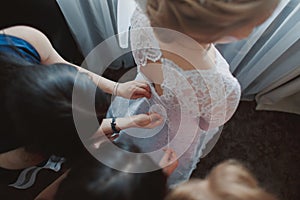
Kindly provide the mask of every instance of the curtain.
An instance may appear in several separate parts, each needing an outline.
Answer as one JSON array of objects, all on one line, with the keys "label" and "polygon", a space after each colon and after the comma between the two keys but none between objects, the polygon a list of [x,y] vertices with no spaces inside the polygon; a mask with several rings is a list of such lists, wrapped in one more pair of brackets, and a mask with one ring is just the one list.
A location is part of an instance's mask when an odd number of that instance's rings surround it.
[{"label": "curtain", "polygon": [[[87,57],[95,47],[110,37],[109,45],[106,46],[106,51],[111,55],[122,55],[109,66],[111,69],[118,69],[122,67],[130,67],[134,66],[134,61],[132,55],[128,50],[129,46],[125,43],[120,44],[119,40],[121,36],[126,37],[126,35],[115,35],[121,32],[117,29],[120,28],[125,32],[125,27],[118,25],[118,22],[126,22],[127,16],[120,18],[118,15],[118,11],[122,10],[122,14],[127,8],[125,3],[124,7],[124,1],[112,0],[56,0],[72,32],[75,39],[85,57]],[[120,1],[121,5],[118,5]]]},{"label": "curtain", "polygon": [[299,0],[283,0],[270,18],[263,24],[255,29],[255,31],[245,40],[229,44],[221,45],[217,46],[225,58],[230,63],[232,73],[237,77],[242,87],[242,100],[257,100],[257,109],[284,111],[294,113],[300,114],[300,39],[300,5]]}]

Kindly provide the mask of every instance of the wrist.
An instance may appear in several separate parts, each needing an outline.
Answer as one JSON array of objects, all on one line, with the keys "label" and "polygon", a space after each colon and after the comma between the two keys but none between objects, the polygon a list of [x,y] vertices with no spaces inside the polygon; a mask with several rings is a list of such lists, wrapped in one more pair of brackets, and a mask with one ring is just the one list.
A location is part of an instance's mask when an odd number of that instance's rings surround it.
[{"label": "wrist", "polygon": [[111,128],[114,134],[115,133],[119,133],[121,130],[117,124],[117,118],[112,117],[114,118],[111,119],[111,123],[109,124],[111,124]]},{"label": "wrist", "polygon": [[117,118],[116,121],[117,127],[120,129],[118,130],[122,130],[124,129],[136,127],[136,125],[133,120],[132,117],[128,117],[124,118]]},{"label": "wrist", "polygon": [[119,83],[117,82],[116,81],[113,87],[112,94],[114,96],[118,96],[118,93]]},{"label": "wrist", "polygon": [[113,93],[113,89],[116,83],[116,82],[109,80],[96,74],[92,74],[93,76],[93,81],[100,89],[106,93],[112,94]]}]

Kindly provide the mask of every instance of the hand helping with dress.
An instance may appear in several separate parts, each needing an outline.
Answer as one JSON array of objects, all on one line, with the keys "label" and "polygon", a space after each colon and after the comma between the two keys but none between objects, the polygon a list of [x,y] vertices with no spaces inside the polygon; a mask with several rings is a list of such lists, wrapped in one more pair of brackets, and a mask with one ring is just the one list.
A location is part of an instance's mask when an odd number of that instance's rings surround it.
[{"label": "hand helping with dress", "polygon": [[103,120],[101,125],[93,137],[94,140],[101,141],[104,136],[110,140],[114,140],[119,136],[118,132],[117,134],[115,133],[128,128],[145,128],[149,129],[154,128],[162,124],[163,120],[164,121],[162,116],[156,113],[148,113],[146,114],[141,114],[130,116],[118,118],[109,119],[105,119]]},{"label": "hand helping with dress", "polygon": [[133,127],[144,128],[151,129],[156,127],[162,124],[163,120],[163,117],[157,113],[146,113],[148,114],[143,114],[135,115],[130,117],[132,121],[132,125]]},{"label": "hand helping with dress", "polygon": [[128,81],[130,82],[121,83],[117,83],[116,87],[114,88],[115,92],[114,92],[116,96],[120,96],[127,99],[136,99],[146,97],[146,98],[150,98],[151,96],[151,91],[150,86],[146,83],[148,82],[138,81]]},{"label": "hand helping with dress", "polygon": [[179,163],[178,162],[178,158],[176,153],[173,149],[169,148],[165,148],[163,149],[165,153],[161,160],[159,164],[163,169],[163,172],[168,176],[169,176],[174,172],[177,167]]}]

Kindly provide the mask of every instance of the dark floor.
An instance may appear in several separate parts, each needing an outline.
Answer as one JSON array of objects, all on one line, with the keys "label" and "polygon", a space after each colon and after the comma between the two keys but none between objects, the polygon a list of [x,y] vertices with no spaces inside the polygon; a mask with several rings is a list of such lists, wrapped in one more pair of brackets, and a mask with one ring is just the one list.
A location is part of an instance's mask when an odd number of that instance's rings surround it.
[{"label": "dark floor", "polygon": [[193,177],[203,178],[213,166],[222,161],[229,158],[238,159],[248,166],[253,173],[267,190],[277,195],[282,200],[299,200],[300,198],[300,120],[300,116],[296,115],[278,112],[255,111],[255,103],[251,102],[242,102],[232,119],[226,124],[222,133],[221,137],[215,147],[209,155],[200,161],[197,168],[193,174]]}]

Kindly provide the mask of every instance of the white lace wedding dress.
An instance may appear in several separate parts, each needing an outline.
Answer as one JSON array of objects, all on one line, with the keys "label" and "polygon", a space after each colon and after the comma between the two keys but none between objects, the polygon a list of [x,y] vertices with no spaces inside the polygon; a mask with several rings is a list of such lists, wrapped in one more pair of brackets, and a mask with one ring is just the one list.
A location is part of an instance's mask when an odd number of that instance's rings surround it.
[{"label": "white lace wedding dress", "polygon": [[[171,60],[163,58],[158,41],[150,27],[150,23],[144,11],[145,0],[139,0],[137,9],[132,17],[131,28],[131,44],[135,60],[138,66],[138,74],[135,80],[145,80],[150,82],[152,93],[152,97],[148,99],[129,100],[118,97],[113,101],[108,113],[108,117],[116,117],[129,116],[152,111],[157,112],[164,116],[165,121],[162,125],[153,129],[141,129],[133,128],[122,131],[118,140],[131,142],[140,147],[143,152],[147,153],[158,163],[163,154],[162,148],[167,147],[173,148],[179,157],[179,166],[169,179],[169,185],[174,185],[187,180],[199,161],[200,157],[213,147],[221,131],[221,126],[230,119],[237,107],[240,99],[240,86],[238,82],[230,73],[228,64],[213,45],[211,50],[215,51],[215,67],[203,70],[193,70],[185,71]],[[148,61],[155,62],[159,61],[162,65],[163,79],[161,86],[163,93],[160,97],[152,86],[151,82],[139,69],[147,66]],[[201,124],[206,124],[208,130],[201,129]]]}]

